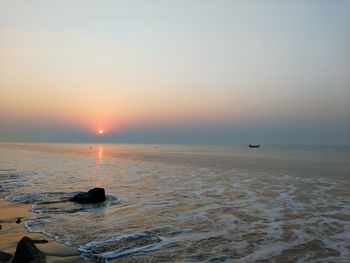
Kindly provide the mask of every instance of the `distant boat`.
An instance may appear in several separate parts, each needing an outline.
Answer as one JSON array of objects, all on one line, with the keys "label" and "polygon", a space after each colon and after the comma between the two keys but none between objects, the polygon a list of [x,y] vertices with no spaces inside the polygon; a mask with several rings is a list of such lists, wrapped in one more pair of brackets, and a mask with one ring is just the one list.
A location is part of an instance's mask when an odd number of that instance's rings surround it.
[{"label": "distant boat", "polygon": [[261,146],[259,145],[255,145],[249,144],[249,148],[259,148]]}]

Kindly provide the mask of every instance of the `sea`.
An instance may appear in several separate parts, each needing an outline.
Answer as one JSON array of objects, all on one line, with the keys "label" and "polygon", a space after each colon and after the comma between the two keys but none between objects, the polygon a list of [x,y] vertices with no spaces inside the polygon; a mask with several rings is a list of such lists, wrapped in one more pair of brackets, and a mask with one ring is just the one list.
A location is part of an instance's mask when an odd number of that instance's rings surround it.
[{"label": "sea", "polygon": [[[350,262],[350,146],[263,146],[255,149],[244,146],[136,144],[26,144],[0,143],[0,197],[12,202],[32,204],[33,218],[25,222],[25,228],[30,232],[39,232],[68,246],[77,248],[84,260],[91,262]],[[79,192],[86,191],[95,187],[105,188],[107,200],[100,204],[79,204],[70,202],[69,198]]]}]

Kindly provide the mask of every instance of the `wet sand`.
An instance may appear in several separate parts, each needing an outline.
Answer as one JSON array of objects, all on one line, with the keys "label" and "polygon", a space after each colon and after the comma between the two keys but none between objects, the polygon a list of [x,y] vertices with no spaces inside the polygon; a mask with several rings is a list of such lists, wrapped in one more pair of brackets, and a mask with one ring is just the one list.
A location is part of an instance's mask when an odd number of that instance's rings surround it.
[{"label": "wet sand", "polygon": [[[0,234],[0,250],[14,255],[18,243],[23,236],[27,236],[33,239],[44,239],[49,241],[45,244],[35,244],[41,251],[45,253],[47,262],[50,263],[74,263],[85,262],[80,256],[80,255],[76,248],[68,247],[62,244],[56,242],[52,239],[45,236],[39,233],[29,233],[24,226],[25,221],[32,218],[35,214],[29,211],[31,204],[19,204],[6,201],[7,200],[0,199],[0,223],[1,227]],[[21,219],[21,223],[16,225],[15,221],[19,216]]]}]

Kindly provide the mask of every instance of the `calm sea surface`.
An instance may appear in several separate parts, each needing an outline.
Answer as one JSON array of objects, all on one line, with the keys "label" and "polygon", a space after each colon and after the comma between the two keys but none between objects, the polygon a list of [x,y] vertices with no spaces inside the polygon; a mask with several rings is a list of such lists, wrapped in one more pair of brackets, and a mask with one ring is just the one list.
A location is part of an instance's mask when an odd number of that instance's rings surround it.
[{"label": "calm sea surface", "polygon": [[[69,246],[77,247],[86,260],[100,262],[252,262],[350,262],[350,147],[279,147],[268,146],[257,149],[235,146],[134,145],[38,144],[0,144],[0,197],[15,202],[30,203],[35,214],[33,219],[24,223],[28,231],[40,232]],[[67,200],[77,192],[87,190],[94,187],[104,187],[108,196],[106,202],[98,205],[83,205],[71,203]]]}]

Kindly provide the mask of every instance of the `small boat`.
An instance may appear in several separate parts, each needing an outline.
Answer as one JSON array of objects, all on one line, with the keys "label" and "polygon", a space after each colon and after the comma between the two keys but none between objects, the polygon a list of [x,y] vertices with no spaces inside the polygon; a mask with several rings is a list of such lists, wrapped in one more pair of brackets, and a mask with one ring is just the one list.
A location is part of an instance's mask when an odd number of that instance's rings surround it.
[{"label": "small boat", "polygon": [[255,145],[249,144],[249,146],[247,147],[252,148],[259,148],[261,146],[259,145]]}]

